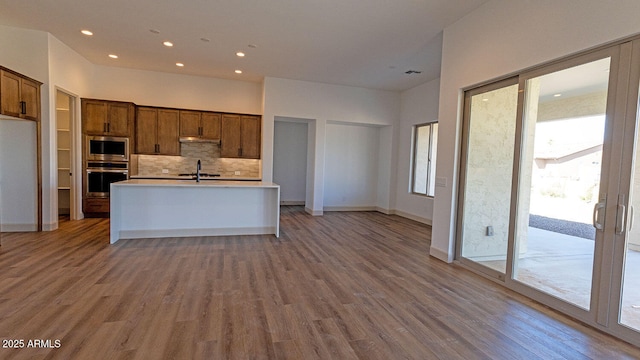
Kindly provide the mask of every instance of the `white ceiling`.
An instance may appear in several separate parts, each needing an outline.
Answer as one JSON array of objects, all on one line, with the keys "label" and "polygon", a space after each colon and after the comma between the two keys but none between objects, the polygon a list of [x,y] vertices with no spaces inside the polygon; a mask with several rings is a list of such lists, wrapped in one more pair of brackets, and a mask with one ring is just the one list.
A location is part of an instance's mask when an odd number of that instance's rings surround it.
[{"label": "white ceiling", "polygon": [[[259,82],[266,76],[389,90],[405,90],[439,77],[443,29],[477,8],[488,0],[181,0],[0,0],[0,24],[47,31],[95,64]],[[94,34],[91,38],[80,34],[80,29],[90,29]],[[176,45],[170,49],[161,44],[167,39]],[[246,52],[246,58],[236,58],[236,51]],[[406,75],[406,70],[418,70],[421,74]],[[119,60],[110,59],[107,54],[118,54]],[[185,68],[175,67],[176,62],[184,62]],[[235,69],[242,69],[243,75],[234,74]],[[152,33],[150,29],[159,30],[159,34]]]}]

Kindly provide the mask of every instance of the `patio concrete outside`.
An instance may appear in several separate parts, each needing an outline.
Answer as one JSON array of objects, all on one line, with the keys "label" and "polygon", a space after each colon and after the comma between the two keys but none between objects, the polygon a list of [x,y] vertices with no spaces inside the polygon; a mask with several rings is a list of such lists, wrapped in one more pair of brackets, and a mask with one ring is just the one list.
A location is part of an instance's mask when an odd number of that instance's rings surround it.
[{"label": "patio concrete outside", "polygon": [[[594,241],[575,236],[567,235],[537,228],[529,227],[528,250],[517,261],[517,274],[514,278],[523,283],[561,299],[586,309],[589,305],[594,251]],[[640,273],[640,252],[628,250],[626,254],[626,261],[624,273],[624,280],[621,323],[632,328],[640,330],[640,281],[638,277]],[[506,265],[504,259],[495,261],[481,261],[478,263],[502,272]]]}]

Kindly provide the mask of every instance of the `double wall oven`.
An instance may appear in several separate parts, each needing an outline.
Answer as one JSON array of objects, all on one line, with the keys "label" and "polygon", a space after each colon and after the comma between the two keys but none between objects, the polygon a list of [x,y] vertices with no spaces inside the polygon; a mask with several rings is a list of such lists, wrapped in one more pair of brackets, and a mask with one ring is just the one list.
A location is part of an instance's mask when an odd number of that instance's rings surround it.
[{"label": "double wall oven", "polygon": [[85,189],[87,198],[109,198],[111,183],[129,179],[129,138],[123,137],[87,136],[85,141],[85,162],[86,160]]}]

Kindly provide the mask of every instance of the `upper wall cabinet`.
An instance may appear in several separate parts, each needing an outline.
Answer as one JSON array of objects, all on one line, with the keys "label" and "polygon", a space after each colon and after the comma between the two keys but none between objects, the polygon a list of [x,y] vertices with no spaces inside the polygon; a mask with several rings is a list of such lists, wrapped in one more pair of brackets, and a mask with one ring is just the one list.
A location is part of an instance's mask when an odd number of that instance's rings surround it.
[{"label": "upper wall cabinet", "polygon": [[163,155],[180,155],[179,136],[179,110],[148,107],[137,107],[136,134],[136,154]]},{"label": "upper wall cabinet", "polygon": [[180,137],[187,137],[211,140],[220,140],[221,114],[218,113],[180,110]]},{"label": "upper wall cabinet", "polygon": [[87,99],[82,99],[82,113],[83,133],[87,135],[119,136],[128,137],[132,137],[134,132],[135,108],[134,103],[110,101]]},{"label": "upper wall cabinet", "polygon": [[236,158],[259,159],[261,146],[261,116],[223,114],[222,118],[221,135],[221,157],[232,158]]},{"label": "upper wall cabinet", "polygon": [[0,113],[4,115],[36,121],[40,120],[40,89],[41,83],[29,78],[4,68],[0,68]]}]

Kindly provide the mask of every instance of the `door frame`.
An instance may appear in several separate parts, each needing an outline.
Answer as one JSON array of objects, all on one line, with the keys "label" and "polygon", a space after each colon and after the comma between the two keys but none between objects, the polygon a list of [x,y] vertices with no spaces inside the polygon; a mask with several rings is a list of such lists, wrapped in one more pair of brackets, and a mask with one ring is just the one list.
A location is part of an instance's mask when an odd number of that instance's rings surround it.
[{"label": "door frame", "polygon": [[[469,114],[466,98],[477,89],[505,86],[508,79],[465,89],[464,96],[461,138],[456,237],[456,262],[517,292],[636,345],[640,345],[640,332],[619,324],[619,318],[624,264],[626,233],[617,234],[616,225],[626,229],[630,214],[626,212],[623,220],[620,210],[630,205],[629,193],[632,167],[635,155],[636,135],[640,81],[640,36],[635,38],[622,40],[599,48],[544,64],[517,74],[519,89],[511,199],[508,249],[506,271],[504,275],[461,256],[462,238],[462,216],[463,212],[466,158]],[[607,57],[611,57],[605,128],[599,198],[607,198],[603,217],[604,229],[596,231],[590,305],[589,311],[527,285],[513,278],[517,248],[516,237],[520,181],[524,139],[525,82],[529,79],[598,60]]]},{"label": "door frame", "polygon": [[[54,111],[56,106],[59,91],[70,98],[69,109],[70,165],[71,178],[70,181],[70,220],[78,220],[84,217],[81,211],[82,207],[81,203],[82,199],[81,188],[82,190],[81,161],[81,154],[77,151],[81,148],[81,136],[79,116],[80,112],[80,97],[77,95],[61,87],[55,86]],[[57,163],[57,126],[58,120],[56,110],[55,124],[52,128],[56,135],[56,165]],[[56,201],[55,207],[57,215],[58,201]],[[57,166],[56,168],[56,180],[57,178]],[[56,216],[56,224],[59,222]],[[55,190],[57,193],[57,185]]]}]

